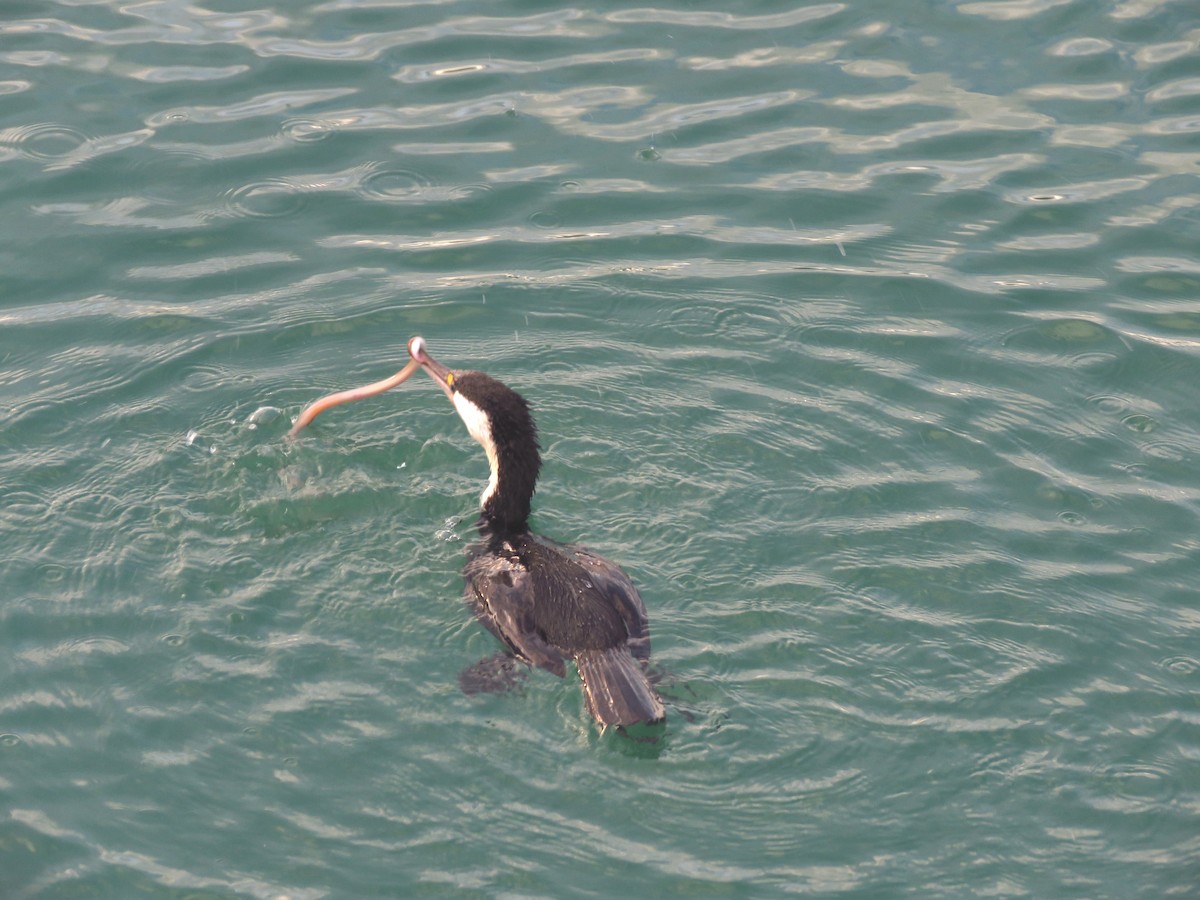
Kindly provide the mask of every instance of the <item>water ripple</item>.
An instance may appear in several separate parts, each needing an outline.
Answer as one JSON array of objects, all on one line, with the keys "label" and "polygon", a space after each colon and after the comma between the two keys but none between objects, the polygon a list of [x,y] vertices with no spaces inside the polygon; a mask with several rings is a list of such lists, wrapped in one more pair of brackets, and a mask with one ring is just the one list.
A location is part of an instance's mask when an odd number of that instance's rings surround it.
[{"label": "water ripple", "polygon": [[300,214],[305,207],[305,191],[295,183],[284,179],[243,185],[230,192],[227,198],[228,207],[235,215],[253,218],[283,218]]},{"label": "water ripple", "polygon": [[146,121],[147,126],[158,129],[183,123],[196,124],[214,124],[266,117],[273,117],[292,110],[322,103],[356,93],[353,88],[331,88],[319,90],[269,92],[243,101],[217,106],[184,106],[171,108],[149,116]]},{"label": "water ripple", "polygon": [[0,143],[7,145],[26,158],[42,162],[59,163],[69,159],[88,143],[89,137],[68,126],[50,123],[39,123],[31,125],[7,129],[0,133]]},{"label": "water ripple", "polygon": [[786,13],[745,16],[722,12],[670,10],[661,8],[624,10],[608,13],[604,18],[611,22],[639,24],[650,22],[662,24],[737,30],[767,30],[792,26],[835,15],[847,8],[841,2],[804,6]]},{"label": "water ripple", "polygon": [[292,39],[275,36],[252,38],[247,41],[255,52],[264,56],[292,56],[311,60],[370,61],[393,49],[475,35],[486,35],[494,39],[511,38],[589,38],[600,34],[604,28],[595,20],[578,9],[567,9],[527,16],[486,17],[478,16],[465,16],[449,19],[427,26],[419,26],[397,31],[367,32],[340,40]]},{"label": "water ripple", "polygon": [[392,76],[400,82],[417,84],[433,80],[478,75],[515,75],[545,72],[565,68],[589,66],[613,66],[625,63],[662,61],[672,57],[667,51],[653,48],[624,48],[594,53],[578,53],[558,58],[533,60],[504,59],[489,57],[485,60],[466,60],[446,61],[416,65],[405,65]]},{"label": "water ripple", "polygon": [[191,82],[218,81],[231,78],[252,71],[249,65],[232,65],[219,67],[203,66],[169,65],[171,66],[149,66],[128,72],[130,77],[150,83],[165,84],[184,81]]},{"label": "water ripple", "polygon": [[[244,10],[225,4],[71,2],[13,11],[1,24],[8,105],[0,130],[6,253],[0,381],[7,413],[0,469],[5,598],[0,659],[0,783],[11,818],[4,877],[20,894],[370,896],[397,882],[425,892],[561,896],[585,880],[598,893],[887,894],[900,884],[926,896],[1183,893],[1193,888],[1195,794],[1183,776],[1194,757],[1196,507],[1200,422],[1192,410],[1200,336],[1195,230],[1200,37],[1179,4],[1131,0],[1100,10],[1060,0],[976,0],[929,12],[824,2],[763,11],[608,6],[505,10],[458,0],[339,0]],[[533,672],[520,692],[465,698],[456,675],[497,646],[461,607],[458,568],[487,464],[428,382],[325,416],[298,442],[283,441],[290,420],[313,396],[392,373],[418,331],[450,365],[483,368],[525,391],[537,410],[546,459],[534,513],[540,531],[591,545],[626,565],[646,597],[669,724],[656,743],[595,730],[576,682]]]}]

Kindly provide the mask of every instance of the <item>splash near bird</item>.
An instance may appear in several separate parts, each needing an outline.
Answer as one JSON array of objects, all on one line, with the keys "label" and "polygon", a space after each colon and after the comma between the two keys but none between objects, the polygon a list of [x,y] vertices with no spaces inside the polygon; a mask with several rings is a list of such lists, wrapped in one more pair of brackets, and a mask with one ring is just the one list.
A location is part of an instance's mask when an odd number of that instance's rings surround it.
[{"label": "splash near bird", "polygon": [[480,541],[469,548],[464,571],[466,600],[481,623],[507,647],[505,651],[468,669],[459,680],[468,692],[491,689],[498,679],[513,678],[516,662],[537,666],[564,678],[567,660],[573,661],[582,680],[587,711],[604,727],[660,722],[665,718],[664,706],[647,676],[650,645],[646,608],[631,580],[619,566],[581,547],[560,544],[530,532],[527,521],[541,463],[536,427],[526,400],[506,385],[478,371],[451,371],[430,356],[421,337],[413,337],[407,345],[411,360],[397,375],[370,385],[324,397],[304,409],[288,435],[293,438],[319,414],[334,405],[368,397],[400,385],[422,367],[442,389],[473,437],[482,447],[490,464],[490,478],[481,496]]}]

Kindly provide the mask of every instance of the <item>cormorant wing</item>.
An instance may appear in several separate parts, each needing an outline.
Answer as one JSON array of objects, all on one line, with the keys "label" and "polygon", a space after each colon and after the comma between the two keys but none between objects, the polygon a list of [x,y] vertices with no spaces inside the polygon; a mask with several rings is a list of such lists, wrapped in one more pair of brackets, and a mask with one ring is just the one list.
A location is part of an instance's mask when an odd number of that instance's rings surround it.
[{"label": "cormorant wing", "polygon": [[471,558],[464,568],[468,599],[480,621],[518,656],[531,664],[545,669],[561,677],[565,676],[564,655],[545,639],[536,625],[534,605],[536,600],[527,570],[514,560],[482,554]]},{"label": "cormorant wing", "polygon": [[644,602],[629,576],[618,566],[609,560],[581,546],[560,544],[540,536],[535,536],[538,541],[558,550],[587,573],[587,577],[600,595],[607,599],[618,612],[626,628],[630,648],[634,656],[641,661],[648,661],[650,654],[649,624]]}]

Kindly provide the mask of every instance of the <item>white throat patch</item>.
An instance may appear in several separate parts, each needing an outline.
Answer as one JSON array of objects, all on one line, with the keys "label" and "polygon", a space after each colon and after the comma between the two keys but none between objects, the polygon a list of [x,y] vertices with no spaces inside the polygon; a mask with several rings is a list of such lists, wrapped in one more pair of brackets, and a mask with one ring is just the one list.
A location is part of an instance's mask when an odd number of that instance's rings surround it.
[{"label": "white throat patch", "polygon": [[486,504],[497,489],[498,481],[498,458],[488,418],[482,410],[456,390],[452,397],[455,408],[470,434],[484,449],[488,460],[491,472],[489,481],[480,498],[481,507]]}]

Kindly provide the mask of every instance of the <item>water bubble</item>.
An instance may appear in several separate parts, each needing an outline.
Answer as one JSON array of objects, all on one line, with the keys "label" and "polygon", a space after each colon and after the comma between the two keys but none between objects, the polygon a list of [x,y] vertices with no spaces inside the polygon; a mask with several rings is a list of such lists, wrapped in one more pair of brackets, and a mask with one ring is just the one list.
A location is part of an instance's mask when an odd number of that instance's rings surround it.
[{"label": "water bubble", "polygon": [[430,189],[432,183],[429,178],[416,171],[396,169],[374,172],[364,179],[359,192],[368,199],[387,200],[405,200],[418,199]]},{"label": "water bubble", "polygon": [[1095,405],[1100,411],[1114,415],[1127,409],[1127,404],[1123,400],[1111,396],[1099,395],[1089,399],[1089,402]]},{"label": "water bubble", "polygon": [[330,123],[313,119],[295,118],[287,121],[283,124],[281,129],[284,135],[292,140],[299,142],[312,142],[321,140],[333,134],[336,127]]},{"label": "water bubble", "polygon": [[41,123],[12,129],[7,136],[9,141],[27,158],[45,162],[59,161],[67,157],[88,141],[88,137],[77,130],[66,126],[49,123]]},{"label": "water bubble", "polygon": [[1184,656],[1178,656],[1165,659],[1160,664],[1173,673],[1179,675],[1190,675],[1195,673],[1200,667],[1200,662],[1195,659]]},{"label": "water bubble", "polygon": [[283,180],[268,180],[244,185],[228,193],[225,199],[231,209],[239,215],[252,218],[284,218],[300,212],[305,207],[305,196],[299,188]]},{"label": "water bubble", "polygon": [[1157,428],[1157,423],[1152,417],[1142,414],[1135,414],[1126,417],[1121,421],[1125,426],[1131,430],[1140,433],[1149,433],[1153,431]]},{"label": "water bubble", "polygon": [[207,454],[212,455],[216,453],[216,446],[205,444],[202,435],[198,432],[194,430],[189,430],[185,436],[185,446]]},{"label": "water bubble", "polygon": [[260,407],[247,417],[246,422],[248,428],[252,430],[256,429],[259,424],[264,424],[272,421],[282,414],[282,409],[270,405]]}]

